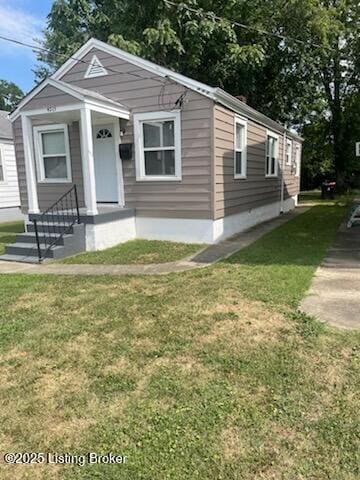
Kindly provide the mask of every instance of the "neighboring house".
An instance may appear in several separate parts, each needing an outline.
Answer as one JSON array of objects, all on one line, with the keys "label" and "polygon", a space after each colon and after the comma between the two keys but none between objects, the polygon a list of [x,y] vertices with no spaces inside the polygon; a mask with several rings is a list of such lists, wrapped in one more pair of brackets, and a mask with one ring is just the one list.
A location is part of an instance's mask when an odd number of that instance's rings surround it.
[{"label": "neighboring house", "polygon": [[4,219],[11,218],[13,208],[15,214],[17,213],[20,205],[20,200],[16,164],[12,128],[11,122],[8,117],[9,112],[0,110],[0,222]]},{"label": "neighboring house", "polygon": [[32,90],[12,113],[22,210],[33,220],[44,221],[39,215],[76,184],[87,250],[101,249],[137,237],[141,238],[206,243],[213,243],[293,208],[297,203],[302,139],[282,126],[221,89],[211,87],[97,40],[90,39],[48,79]]}]

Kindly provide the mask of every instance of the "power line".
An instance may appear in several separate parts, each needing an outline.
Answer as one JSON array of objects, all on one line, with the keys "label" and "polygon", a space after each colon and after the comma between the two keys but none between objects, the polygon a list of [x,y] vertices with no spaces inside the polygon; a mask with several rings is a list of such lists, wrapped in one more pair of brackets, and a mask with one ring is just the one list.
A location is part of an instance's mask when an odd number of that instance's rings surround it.
[{"label": "power line", "polygon": [[[43,47],[31,44],[1,35],[0,36],[0,40],[6,41],[35,50],[53,55],[64,58],[64,57],[68,60],[73,60],[77,62],[82,63],[86,65],[92,65],[92,63],[72,56],[68,57],[67,55],[52,51]],[[161,84],[164,85],[164,80],[160,80],[155,77],[148,77],[138,74],[131,72],[126,72],[127,75],[130,75],[141,79],[145,79],[152,80]],[[121,73],[115,70],[114,70],[109,67],[106,67],[106,70],[116,74]]]},{"label": "power line", "polygon": [[[72,56],[69,57],[65,54],[57,53],[43,47],[31,44],[21,41],[0,35],[0,40],[7,41],[18,45],[27,47],[36,50],[61,57],[65,57],[69,60],[70,59],[82,63],[86,65],[92,65],[92,63]],[[160,80],[155,77],[149,77],[138,74],[131,72],[126,72],[126,74],[142,79],[155,81],[161,85],[159,94],[158,95],[158,99],[159,109],[162,101],[165,106],[164,100],[165,90],[167,85],[175,82],[170,77],[166,76],[164,80]],[[181,109],[186,95],[186,89],[174,103],[175,108],[180,105]],[[118,74],[121,72],[114,70],[109,67],[106,67],[106,70],[114,73]],[[169,102],[169,109],[174,108],[170,106],[172,102]]]},{"label": "power line", "polygon": [[267,31],[263,29],[244,24],[237,21],[216,15],[212,12],[194,8],[182,3],[181,4],[175,1],[169,0],[164,0],[164,3],[169,5],[176,6],[180,6],[185,9],[193,13],[206,15],[206,16],[219,21],[224,21],[228,23],[233,26],[252,31],[261,34],[274,37],[284,41],[290,41],[298,43],[307,46],[313,46],[319,48],[325,48],[331,50],[331,47],[322,46],[313,42],[308,42],[291,37],[272,32]]}]

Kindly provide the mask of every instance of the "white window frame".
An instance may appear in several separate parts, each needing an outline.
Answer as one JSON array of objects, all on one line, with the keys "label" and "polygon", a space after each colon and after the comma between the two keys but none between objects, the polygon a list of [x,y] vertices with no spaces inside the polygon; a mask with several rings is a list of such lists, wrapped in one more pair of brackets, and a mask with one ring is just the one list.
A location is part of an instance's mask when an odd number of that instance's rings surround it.
[{"label": "white window frame", "polygon": [[[181,115],[180,111],[167,112],[161,111],[163,112],[151,112],[134,114],[134,128],[135,150],[136,176],[136,181],[181,181],[182,177],[181,172]],[[168,121],[173,119],[174,123],[174,147],[169,147],[153,148],[153,150],[174,150],[175,166],[175,173],[173,176],[169,175],[146,175],[145,170],[145,163],[143,133],[143,123],[161,121]]]},{"label": "white window frame", "polygon": [[[243,118],[236,115],[234,117],[234,179],[246,179],[247,177],[247,121]],[[243,128],[243,148],[238,150],[237,145],[236,128],[239,123]],[[241,151],[242,155],[242,169],[241,169],[243,173],[240,174],[236,172],[236,153]]]},{"label": "white window frame", "polygon": [[[279,135],[269,130],[267,130],[266,135],[265,156],[265,177],[268,178],[274,178],[278,177],[279,163]],[[274,174],[268,173],[267,169],[267,165],[268,143],[268,137],[270,137],[276,140],[275,147],[275,170]]]},{"label": "white window frame", "polygon": [[[286,153],[285,151],[286,159],[286,165],[290,165],[291,167],[292,161],[293,147],[293,143],[291,139],[287,139],[286,142]],[[288,155],[288,148],[290,145],[289,156]]]},{"label": "white window frame", "polygon": [[7,183],[7,179],[5,165],[5,160],[4,145],[2,144],[0,144],[0,166],[2,167],[3,179],[0,178],[0,184],[3,185]]},{"label": "white window frame", "polygon": [[[40,183],[72,183],[71,159],[70,154],[70,148],[68,130],[67,124],[52,124],[48,125],[43,125],[34,127],[34,140],[36,163],[37,167],[38,181]],[[43,154],[43,146],[41,136],[44,133],[62,131],[64,134],[65,151],[64,156],[66,157],[67,177],[65,178],[45,178],[44,156],[49,157],[53,156],[54,157],[63,156],[58,154],[46,155]]]},{"label": "white window frame", "polygon": [[300,176],[301,160],[301,146],[298,144],[296,144],[295,149],[295,176],[298,177]]}]

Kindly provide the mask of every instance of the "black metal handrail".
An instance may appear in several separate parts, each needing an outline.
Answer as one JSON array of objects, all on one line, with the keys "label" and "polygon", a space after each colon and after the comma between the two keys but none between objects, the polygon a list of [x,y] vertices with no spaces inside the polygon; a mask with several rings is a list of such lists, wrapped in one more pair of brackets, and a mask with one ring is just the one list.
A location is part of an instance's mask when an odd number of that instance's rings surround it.
[{"label": "black metal handrail", "polygon": [[[60,197],[57,201],[46,210],[36,219],[32,220],[34,226],[39,262],[43,261],[49,250],[53,247],[69,232],[75,223],[81,224],[77,188],[75,184],[71,189]],[[39,231],[39,226],[40,222],[42,231]]]}]

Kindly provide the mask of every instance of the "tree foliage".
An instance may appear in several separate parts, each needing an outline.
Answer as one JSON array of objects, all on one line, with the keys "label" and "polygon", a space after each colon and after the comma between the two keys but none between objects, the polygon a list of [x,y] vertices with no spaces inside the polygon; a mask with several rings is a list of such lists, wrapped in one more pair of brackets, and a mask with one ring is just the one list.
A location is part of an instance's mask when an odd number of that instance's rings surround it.
[{"label": "tree foliage", "polygon": [[0,110],[11,111],[19,102],[23,98],[24,94],[22,91],[15,83],[4,80],[0,80]]},{"label": "tree foliage", "polygon": [[[339,180],[343,181],[354,160],[354,154],[347,148],[353,123],[359,118],[351,115],[358,98],[360,71],[360,3],[356,0],[210,0],[161,0],[145,0],[138,2],[131,0],[55,0],[49,16],[45,36],[44,47],[57,54],[41,52],[38,59],[44,64],[37,71],[39,78],[55,69],[90,37],[95,37],[209,84],[224,87],[230,94],[247,96],[249,104],[275,119],[303,131],[307,142],[305,165],[316,165],[324,156],[321,152],[314,158],[316,148],[311,150],[312,141],[326,138],[327,154],[321,163],[324,167],[330,164],[335,170]],[[246,24],[249,28],[242,28],[234,23]]]}]

